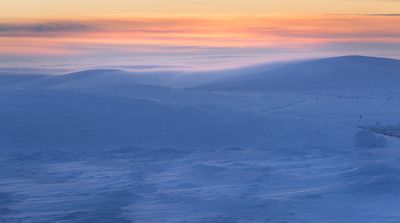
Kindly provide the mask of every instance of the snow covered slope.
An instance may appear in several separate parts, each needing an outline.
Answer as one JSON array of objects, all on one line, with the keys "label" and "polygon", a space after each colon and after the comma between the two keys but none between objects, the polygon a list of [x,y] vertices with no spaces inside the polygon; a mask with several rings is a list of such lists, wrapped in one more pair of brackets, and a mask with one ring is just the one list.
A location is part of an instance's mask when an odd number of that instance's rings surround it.
[{"label": "snow covered slope", "polygon": [[310,91],[349,90],[359,90],[363,91],[368,90],[396,90],[400,81],[400,61],[392,59],[355,56],[330,58],[290,64],[273,69],[254,71],[246,75],[236,79],[204,86],[202,88],[218,90],[262,91]]},{"label": "snow covered slope", "polygon": [[15,76],[0,78],[0,193],[0,222],[15,223],[23,222],[98,223],[164,222],[168,223],[199,222],[219,223],[340,222],[392,223],[400,221],[400,163],[400,139],[378,130],[399,124],[400,105],[399,80],[399,61],[379,58],[359,57],[340,57],[312,61],[281,64],[275,66],[261,65],[239,69],[201,72],[201,77],[172,72],[140,73],[111,69],[91,70],[55,76]]},{"label": "snow covered slope", "polygon": [[[148,99],[140,99],[87,93],[49,90],[2,90],[0,94],[0,101],[2,105],[0,109],[0,141],[2,145],[11,146],[49,146],[53,145],[62,146],[69,146],[82,144],[95,146],[102,145],[124,145],[171,146],[175,147],[188,146],[193,147],[260,146],[272,143],[276,146],[315,144],[328,144],[335,140],[332,134],[320,134],[319,129],[321,128],[318,123],[288,117],[270,116],[252,112],[236,111],[214,108],[174,105]],[[351,144],[351,135],[347,135],[348,141],[343,143]],[[288,143],[287,136],[291,136],[292,140]],[[300,131],[300,129],[307,129],[307,131]]]},{"label": "snow covered slope", "polygon": [[22,85],[30,82],[39,80],[48,77],[48,75],[38,74],[15,73],[9,72],[0,71],[0,88],[10,88]]}]

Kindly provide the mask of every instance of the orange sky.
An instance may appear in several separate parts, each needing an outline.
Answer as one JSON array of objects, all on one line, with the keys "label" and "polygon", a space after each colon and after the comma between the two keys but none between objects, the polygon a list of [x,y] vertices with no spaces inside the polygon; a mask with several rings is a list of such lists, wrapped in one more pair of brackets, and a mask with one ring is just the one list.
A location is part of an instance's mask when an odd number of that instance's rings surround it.
[{"label": "orange sky", "polygon": [[208,15],[225,14],[248,15],[259,14],[257,15],[284,14],[345,14],[398,13],[400,5],[399,0],[295,0],[189,0],[112,0],[38,0],[2,0],[0,10],[1,17],[61,17],[63,18],[114,15],[161,15],[175,16],[178,15]]},{"label": "orange sky", "polygon": [[[238,1],[214,0],[141,0],[131,1],[79,0],[59,1],[37,0],[3,0],[0,4],[0,58],[13,57],[58,57],[60,61],[65,57],[72,59],[80,56],[102,58],[103,61],[115,58],[122,58],[128,63],[133,60],[137,61],[139,57],[158,63],[169,61],[179,63],[179,55],[183,57],[194,56],[202,59],[214,57],[227,58],[231,56],[246,57],[252,60],[288,59],[318,56],[348,54],[365,54],[381,56],[399,57],[400,27],[400,1],[394,0],[340,0],[336,1],[314,0],[303,1],[286,0],[278,1],[256,0]],[[159,55],[167,55],[164,59]]]}]

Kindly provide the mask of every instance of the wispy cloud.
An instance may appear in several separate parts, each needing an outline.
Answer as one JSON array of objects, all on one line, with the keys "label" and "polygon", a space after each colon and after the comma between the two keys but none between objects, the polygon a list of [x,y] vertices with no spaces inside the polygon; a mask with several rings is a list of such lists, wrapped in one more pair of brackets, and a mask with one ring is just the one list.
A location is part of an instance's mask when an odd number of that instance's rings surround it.
[{"label": "wispy cloud", "polygon": [[400,12],[399,14],[365,14],[363,15],[372,16],[382,16],[395,17],[400,16]]},{"label": "wispy cloud", "polygon": [[58,21],[53,22],[48,22],[26,23],[27,22],[19,23],[0,23],[0,36],[41,36],[39,35],[45,36],[51,34],[61,34],[59,35],[70,33],[79,33],[93,31],[95,30],[95,27],[89,24],[78,22]]},{"label": "wispy cloud", "polygon": [[366,16],[387,17],[396,17],[400,16],[400,13],[371,13],[369,14],[327,14],[329,15],[346,16]]},{"label": "wispy cloud", "polygon": [[[396,14],[370,14],[366,15],[333,15],[300,17],[289,16],[285,17],[251,16],[246,17],[224,16],[194,17],[143,17],[88,20],[48,21],[12,21],[0,23],[0,55],[9,55],[34,56],[41,55],[78,57],[85,56],[86,60],[92,57],[113,58],[125,58],[124,60],[134,60],[138,61],[144,57],[148,58],[153,57],[155,61],[164,58],[183,58],[186,62],[187,58],[224,58],[233,60],[232,54],[239,58],[245,56],[251,58],[255,56],[260,57],[272,52],[276,55],[283,53],[290,59],[289,52],[310,52],[310,50],[333,52],[335,47],[320,48],[324,46],[348,46],[354,51],[366,49],[376,50],[372,43],[385,43],[389,45],[400,44],[400,17]],[[389,51],[387,47],[382,47],[382,51]]]}]

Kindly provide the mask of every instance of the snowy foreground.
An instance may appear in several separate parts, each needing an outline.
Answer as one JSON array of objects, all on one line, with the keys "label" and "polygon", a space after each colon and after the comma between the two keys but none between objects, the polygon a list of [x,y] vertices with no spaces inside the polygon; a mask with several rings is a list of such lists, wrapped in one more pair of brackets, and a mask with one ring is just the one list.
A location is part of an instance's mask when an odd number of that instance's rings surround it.
[{"label": "snowy foreground", "polygon": [[196,223],[311,222],[381,222],[400,222],[400,141],[398,132],[400,108],[400,92],[397,88],[400,78],[400,62],[395,60],[359,57],[344,57],[275,66],[258,66],[222,72],[223,78],[211,78],[216,73],[207,73],[176,75],[168,72],[164,77],[158,72],[147,74],[114,70],[95,70],[57,76],[5,73],[0,76],[0,222],[9,223],[115,223],[192,222]]}]

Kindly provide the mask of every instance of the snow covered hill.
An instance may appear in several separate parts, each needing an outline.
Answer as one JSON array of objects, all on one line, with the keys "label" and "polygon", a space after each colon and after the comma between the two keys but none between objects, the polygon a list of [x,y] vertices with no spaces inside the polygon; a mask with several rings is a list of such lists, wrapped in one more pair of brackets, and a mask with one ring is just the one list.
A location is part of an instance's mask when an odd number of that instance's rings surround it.
[{"label": "snow covered hill", "polygon": [[[0,109],[0,144],[10,147],[19,146],[70,146],[82,144],[92,146],[104,145],[123,146],[131,145],[150,146],[168,146],[179,147],[184,146],[199,147],[250,146],[259,147],[263,145],[272,143],[277,146],[312,144],[325,145],[335,140],[331,134],[319,134],[320,124],[288,117],[271,116],[250,112],[235,111],[215,108],[176,105],[148,99],[141,99],[88,93],[54,90],[2,90],[0,94],[0,101],[2,105]],[[289,144],[286,138],[289,134],[292,138]],[[307,129],[307,131],[300,131],[300,129]]]},{"label": "snow covered hill", "polygon": [[400,139],[388,127],[400,124],[399,60],[352,56],[307,61],[276,64],[266,64],[222,71],[177,72],[169,71],[136,72],[114,69],[89,70],[61,75],[36,75],[7,72],[0,76],[0,209],[0,222],[14,223],[23,222],[41,223],[45,222],[76,223],[99,222],[109,223],[152,222],[180,223],[187,222],[253,223],[304,222],[342,222],[391,223],[400,221],[399,207]]},{"label": "snow covered hill", "polygon": [[400,79],[400,61],[392,59],[357,56],[347,56],[343,57],[330,58],[290,64],[272,69],[254,71],[238,78],[201,87],[206,89],[221,90],[256,91],[315,91],[344,90],[359,90],[363,91],[380,90],[397,90]]},{"label": "snow covered hill", "polygon": [[39,74],[35,74],[17,73],[1,71],[0,69],[0,88],[8,88],[22,85],[29,82],[40,80],[40,79],[48,77],[47,75]]}]

